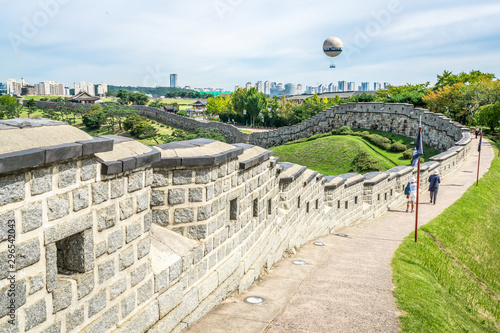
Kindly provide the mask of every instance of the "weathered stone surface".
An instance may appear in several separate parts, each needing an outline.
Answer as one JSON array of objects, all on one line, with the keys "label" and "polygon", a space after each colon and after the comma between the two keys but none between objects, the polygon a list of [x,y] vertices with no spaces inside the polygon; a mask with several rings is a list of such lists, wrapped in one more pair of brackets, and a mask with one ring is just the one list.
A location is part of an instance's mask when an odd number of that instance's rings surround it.
[{"label": "weathered stone surface", "polygon": [[25,316],[26,320],[25,325],[25,330],[27,331],[38,325],[42,323],[46,320],[47,316],[47,311],[46,306],[45,299],[41,299],[41,300],[26,308],[25,311]]},{"label": "weathered stone surface", "polygon": [[131,273],[131,285],[132,287],[136,285],[145,279],[147,272],[147,263],[145,263]]},{"label": "weathered stone surface", "polygon": [[165,204],[165,192],[163,191],[153,190],[151,196],[151,205],[154,206],[161,206]]},{"label": "weathered stone surface", "polygon": [[136,221],[126,226],[126,243],[130,243],[131,242],[137,238],[142,235],[142,228],[141,223],[140,221]]},{"label": "weathered stone surface", "polygon": [[77,283],[77,290],[78,298],[79,300],[91,293],[94,288],[94,274],[92,271],[87,273],[82,274],[78,274],[74,277]]},{"label": "weathered stone surface", "polygon": [[203,189],[201,188],[196,188],[194,189],[189,189],[189,202],[202,202],[203,200]]},{"label": "weathered stone surface", "polygon": [[139,241],[138,245],[137,246],[137,250],[138,254],[137,255],[139,260],[146,256],[150,251],[151,240],[150,236]]},{"label": "weathered stone surface", "polygon": [[48,244],[57,241],[75,234],[84,230],[92,227],[93,223],[92,214],[87,214],[68,221],[66,221],[63,223],[59,223],[55,226],[49,228],[45,230],[45,244]]},{"label": "weathered stone surface", "polygon": [[101,209],[97,211],[97,221],[98,231],[101,231],[111,227],[115,226],[117,217],[116,208],[115,204]]},{"label": "weathered stone surface", "polygon": [[188,229],[188,234],[190,238],[197,239],[203,239],[207,237],[207,226],[205,225],[198,225],[194,226],[190,226]]},{"label": "weathered stone surface", "polygon": [[155,300],[148,305],[134,316],[119,327],[116,332],[118,333],[141,332],[145,332],[155,324],[159,319],[158,301]]},{"label": "weathered stone surface", "polygon": [[143,188],[144,186],[144,173],[142,170],[141,172],[137,172],[130,175],[129,174],[128,181],[128,193],[133,192]]},{"label": "weathered stone surface", "polygon": [[64,332],[61,329],[61,323],[60,321],[52,325],[46,329],[41,332],[42,333],[59,333]]},{"label": "weathered stone surface", "polygon": [[[153,214],[151,211],[144,216],[144,231],[145,233],[149,231],[150,231],[153,218]],[[168,222],[168,219],[167,220]]]},{"label": "weathered stone surface", "polygon": [[183,294],[183,288],[180,282],[172,286],[166,291],[158,297],[160,316],[161,317],[165,316],[168,313],[174,308],[179,305],[182,300]]},{"label": "weathered stone surface", "polygon": [[123,247],[124,238],[122,229],[120,229],[113,232],[108,235],[108,254],[110,254]]},{"label": "weathered stone surface", "polygon": [[112,199],[120,197],[124,195],[125,193],[125,184],[124,179],[117,179],[112,181],[111,182],[111,197]]},{"label": "weathered stone surface", "polygon": [[48,192],[52,190],[52,168],[46,168],[44,169],[35,170],[32,172],[31,187],[31,194],[36,195]]},{"label": "weathered stone surface", "polygon": [[88,317],[90,318],[91,317],[106,307],[106,290],[104,289],[101,291],[89,301]]},{"label": "weathered stone surface", "polygon": [[145,302],[153,296],[153,280],[151,279],[144,284],[140,287],[138,288],[137,293],[137,304],[139,305]]},{"label": "weathered stone surface", "polygon": [[[23,233],[31,231],[36,229],[42,226],[42,202],[36,202],[36,203],[28,205],[23,208],[21,212],[22,218],[22,231]],[[7,231],[7,227],[3,230]],[[0,216],[0,221],[2,218]],[[13,215],[10,216],[13,218]],[[0,223],[2,225],[4,223]]]},{"label": "weathered stone surface", "polygon": [[88,229],[78,233],[67,237],[55,243],[58,249],[58,265],[63,264],[64,268],[67,270],[83,273],[90,271],[94,266],[94,252],[93,235],[92,230]]},{"label": "weathered stone surface", "polygon": [[90,159],[87,159],[82,161],[81,177],[82,182],[83,181],[89,180],[96,177],[97,162],[96,162],[94,158]]},{"label": "weathered stone surface", "polygon": [[101,284],[115,275],[115,266],[114,259],[111,259],[99,265],[98,266],[98,272],[99,284]]},{"label": "weathered stone surface", "polygon": [[59,188],[64,188],[68,186],[72,185],[76,183],[76,171],[77,163],[75,162],[70,162],[72,163],[67,163],[60,165],[59,166]]},{"label": "weathered stone surface", "polygon": [[137,196],[137,213],[144,211],[149,208],[149,193],[147,192],[145,193],[143,193]]},{"label": "weathered stone surface", "polygon": [[110,286],[110,300],[112,300],[123,293],[127,288],[127,282],[126,278],[122,278],[122,279]]},{"label": "weathered stone surface", "polygon": [[57,248],[55,243],[51,243],[46,245],[46,288],[49,293],[53,291],[57,286]]},{"label": "weathered stone surface", "polygon": [[177,261],[169,267],[169,281],[171,282],[178,278],[180,275],[182,271],[182,259],[180,259]]},{"label": "weathered stone surface", "polygon": [[123,220],[129,217],[133,214],[133,200],[131,199],[126,199],[128,200],[123,200],[119,203],[120,213],[120,219]]},{"label": "weathered stone surface", "polygon": [[206,199],[207,201],[213,199],[214,195],[214,187],[215,186],[211,185],[206,188]]},{"label": "weathered stone surface", "polygon": [[168,203],[172,205],[176,204],[180,204],[185,202],[185,190],[183,189],[173,189],[168,191]]},{"label": "weathered stone surface", "polygon": [[93,205],[98,204],[108,200],[109,196],[109,186],[108,182],[98,182],[96,183],[92,183],[92,195]]},{"label": "weathered stone surface", "polygon": [[134,293],[132,293],[132,294],[126,297],[121,303],[122,314],[122,318],[126,318],[135,308],[136,304],[135,298],[136,294]]},{"label": "weathered stone surface", "polygon": [[18,318],[18,316],[15,320],[14,318],[14,324],[9,323],[6,319],[3,323],[0,323],[0,332],[5,333],[19,333]]},{"label": "weathered stone surface", "polygon": [[157,211],[153,211],[152,214],[152,222],[158,225],[163,226],[167,226],[169,223],[169,214],[168,210],[161,210]]},{"label": "weathered stone surface", "polygon": [[183,185],[191,183],[192,179],[192,174],[194,173],[190,170],[174,170],[173,173],[173,185]]},{"label": "weathered stone surface", "polygon": [[69,312],[66,316],[66,329],[68,333],[80,325],[84,323],[84,307],[82,306],[72,312]]},{"label": "weathered stone surface", "polygon": [[8,239],[9,230],[10,230],[15,233],[15,229],[11,229],[9,226],[10,223],[11,225],[15,224],[15,216],[14,211],[9,211],[9,212],[1,214],[0,215],[0,242],[4,241],[4,240]]},{"label": "weathered stone surface", "polygon": [[[15,295],[14,298],[14,309],[18,309],[18,308],[26,303],[26,280],[17,280],[14,284]],[[4,316],[10,312],[8,306],[10,306],[12,297],[8,295],[13,291],[10,290],[11,284],[8,285],[0,289],[0,318]]]},{"label": "weathered stone surface", "polygon": [[154,280],[155,288],[155,292],[158,292],[165,288],[168,284],[169,280],[169,268],[166,268],[166,269],[160,272],[159,274],[155,275]]},{"label": "weathered stone surface", "polygon": [[59,279],[57,284],[57,288],[53,290],[52,294],[53,304],[53,314],[66,308],[71,304],[72,300],[72,293],[71,282],[67,280]]},{"label": "weathered stone surface", "polygon": [[21,243],[16,246],[16,267],[18,271],[37,262],[40,260],[40,243],[38,238],[35,238],[28,241]]},{"label": "weathered stone surface", "polygon": [[149,169],[145,171],[145,186],[151,186],[153,182],[153,170],[154,169],[150,168]]},{"label": "weathered stone surface", "polygon": [[152,186],[153,188],[160,187],[164,187],[169,185],[169,174],[168,172],[164,172],[159,170],[155,170],[155,171],[153,174],[153,179]]},{"label": "weathered stone surface", "polygon": [[194,216],[193,209],[191,208],[183,208],[181,209],[175,209],[174,214],[174,222],[177,223],[186,223],[193,222],[194,220]]},{"label": "weathered stone surface", "polygon": [[28,280],[30,288],[29,289],[29,295],[31,295],[40,290],[44,287],[45,283],[44,282],[44,277],[43,273],[41,273],[33,277],[29,277]]},{"label": "weathered stone surface", "polygon": [[65,216],[69,214],[70,204],[69,199],[69,195],[66,193],[61,195],[55,196],[47,199],[47,205],[48,211],[47,213],[49,221],[51,221]]},{"label": "weathered stone surface", "polygon": [[205,184],[209,183],[210,179],[210,169],[200,169],[196,171],[196,173],[195,180],[196,184]]},{"label": "weathered stone surface", "polygon": [[119,271],[121,271],[132,265],[135,262],[134,249],[132,245],[126,249],[121,252],[119,256]]},{"label": "weathered stone surface", "polygon": [[89,206],[89,200],[90,202],[89,195],[89,191],[88,187],[84,187],[84,188],[77,189],[72,192],[73,198],[73,210],[76,212]]},{"label": "weathered stone surface", "polygon": [[102,241],[102,242],[96,245],[95,256],[97,258],[98,258],[104,254],[106,253],[106,241]]},{"label": "weathered stone surface", "polygon": [[197,217],[198,221],[203,221],[208,219],[211,215],[211,206],[209,205],[201,207],[198,208],[198,215]]}]

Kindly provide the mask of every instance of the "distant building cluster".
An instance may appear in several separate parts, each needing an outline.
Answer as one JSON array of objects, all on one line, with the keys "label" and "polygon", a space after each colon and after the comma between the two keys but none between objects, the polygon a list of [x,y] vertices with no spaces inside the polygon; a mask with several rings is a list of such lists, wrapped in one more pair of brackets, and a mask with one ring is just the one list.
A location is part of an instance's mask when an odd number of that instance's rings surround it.
[{"label": "distant building cluster", "polygon": [[[390,84],[384,81],[383,85],[379,82],[374,82],[372,86],[369,82],[362,82],[361,85],[356,86],[356,82],[338,81],[338,84],[331,83],[327,85],[321,84],[317,86],[307,86],[304,88],[302,84],[286,83],[286,84],[267,81],[263,82],[259,81],[252,85],[251,81],[245,84],[244,88],[249,89],[253,87],[257,88],[259,92],[261,92],[271,97],[285,95],[289,96],[305,94],[317,94],[337,92],[358,91],[374,91],[387,88]],[[235,90],[244,87],[236,85]]]},{"label": "distant building cluster", "polygon": [[19,80],[9,78],[6,83],[0,83],[0,91],[3,91],[8,94],[15,95],[34,96],[32,95],[47,96],[69,96],[76,95],[81,92],[86,92],[92,96],[104,96],[108,90],[106,82],[96,85],[90,83],[86,83],[83,81],[78,85],[74,82],[74,90],[72,93],[71,89],[56,81],[44,81],[33,84],[27,83],[23,77]]}]

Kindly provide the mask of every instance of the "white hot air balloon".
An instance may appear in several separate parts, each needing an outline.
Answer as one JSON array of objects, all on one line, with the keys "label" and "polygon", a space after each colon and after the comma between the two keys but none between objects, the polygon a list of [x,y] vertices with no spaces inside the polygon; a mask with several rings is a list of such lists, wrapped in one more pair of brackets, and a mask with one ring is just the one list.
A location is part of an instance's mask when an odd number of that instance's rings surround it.
[{"label": "white hot air balloon", "polygon": [[[343,44],[341,40],[337,37],[329,37],[324,41],[323,46],[323,50],[324,52],[327,56],[332,58],[336,57],[342,53],[343,49]],[[333,58],[331,64],[329,68],[335,68],[335,64],[333,62]]]}]

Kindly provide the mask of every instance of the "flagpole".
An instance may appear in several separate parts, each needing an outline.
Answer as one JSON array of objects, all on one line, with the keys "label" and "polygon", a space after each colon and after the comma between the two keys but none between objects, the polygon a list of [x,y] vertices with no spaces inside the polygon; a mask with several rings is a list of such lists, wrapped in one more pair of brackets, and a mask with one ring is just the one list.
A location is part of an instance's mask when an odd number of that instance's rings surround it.
[{"label": "flagpole", "polygon": [[[415,213],[416,211],[415,218],[415,242],[417,242],[418,222],[419,202],[419,197],[420,177],[420,171],[421,159],[419,155],[418,159],[417,176],[417,183],[416,200],[416,204]],[[421,124],[420,125],[419,129],[420,137],[422,131]]]},{"label": "flagpole", "polygon": [[477,177],[476,186],[478,186],[479,175],[480,163],[481,150],[482,136],[482,132],[481,130],[480,143],[478,151],[479,153],[478,158],[478,162]]}]

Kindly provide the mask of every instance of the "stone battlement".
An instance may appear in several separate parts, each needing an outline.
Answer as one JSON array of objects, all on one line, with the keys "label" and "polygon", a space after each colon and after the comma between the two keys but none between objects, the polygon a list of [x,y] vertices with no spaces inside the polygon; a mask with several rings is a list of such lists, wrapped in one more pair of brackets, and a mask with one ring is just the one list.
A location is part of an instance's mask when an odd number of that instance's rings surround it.
[{"label": "stone battlement", "polygon": [[[375,217],[404,202],[403,188],[415,172],[413,167],[396,167],[387,171],[361,175],[353,173],[326,177],[302,166],[278,161],[269,150],[247,143],[228,144],[212,140],[198,139],[149,147],[128,138],[114,136],[92,137],[64,123],[41,119],[14,119],[0,122],[0,332],[178,332],[192,324],[235,291],[241,291],[249,287],[261,273],[279,261],[285,251],[345,226]],[[348,104],[322,112],[302,128],[351,124],[368,124],[375,120],[379,128],[401,125],[399,115],[409,122],[418,120],[420,113],[427,133],[435,133],[434,143],[446,137],[446,142],[436,144],[448,149],[422,165],[421,186],[426,189],[428,175],[437,168],[444,176],[458,167],[471,154],[471,140],[463,128],[441,117],[405,105],[399,106],[368,102],[366,105]],[[293,137],[298,126],[275,131]],[[396,121],[386,116],[376,118],[389,106]],[[277,138],[270,134],[261,140],[273,141]],[[367,116],[354,118],[355,113]]]}]

